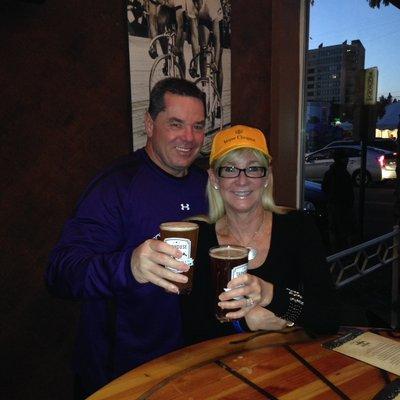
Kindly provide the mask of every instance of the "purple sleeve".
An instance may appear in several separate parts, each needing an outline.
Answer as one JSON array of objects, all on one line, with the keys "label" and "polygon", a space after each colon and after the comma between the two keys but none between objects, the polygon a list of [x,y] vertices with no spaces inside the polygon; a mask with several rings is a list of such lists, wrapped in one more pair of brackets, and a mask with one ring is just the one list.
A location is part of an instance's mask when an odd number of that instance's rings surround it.
[{"label": "purple sleeve", "polygon": [[79,204],[74,216],[68,220],[63,230],[61,238],[51,254],[46,276],[46,282],[51,292],[59,297],[83,299],[110,297],[117,293],[132,289],[137,285],[130,270],[130,260],[134,245],[126,244],[125,225],[128,218],[126,204],[129,197],[129,187],[120,187],[110,179],[106,179],[88,190]]}]

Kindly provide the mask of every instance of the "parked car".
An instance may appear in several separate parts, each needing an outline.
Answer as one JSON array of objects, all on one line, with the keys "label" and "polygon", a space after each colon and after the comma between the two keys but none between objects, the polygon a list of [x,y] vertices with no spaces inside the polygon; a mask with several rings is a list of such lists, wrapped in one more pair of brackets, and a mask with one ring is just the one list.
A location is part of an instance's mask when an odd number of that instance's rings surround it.
[{"label": "parked car", "polygon": [[[304,173],[305,179],[321,182],[325,173],[333,162],[333,154],[336,149],[342,149],[347,155],[349,160],[347,168],[352,178],[355,185],[359,185],[361,181],[361,145],[336,145],[316,151],[305,156],[305,164]],[[365,183],[378,182],[388,179],[396,179],[396,163],[395,154],[392,152],[368,146],[367,149],[366,172]]]},{"label": "parked car", "polygon": [[304,183],[304,198],[303,211],[312,216],[320,232],[323,241],[327,246],[329,243],[329,234],[328,230],[329,228],[328,219],[327,204],[327,200],[326,196],[322,190],[321,184],[313,181],[305,180]]},{"label": "parked car", "polygon": [[322,190],[321,184],[313,181],[305,180],[304,183],[304,202],[303,209],[308,213],[316,213],[319,215],[326,214],[326,196]]},{"label": "parked car", "polygon": [[336,140],[331,142],[325,146],[324,145],[323,149],[328,148],[345,145],[347,146],[349,145],[351,146],[356,145],[360,145],[360,141],[352,139],[343,139],[341,140]]}]

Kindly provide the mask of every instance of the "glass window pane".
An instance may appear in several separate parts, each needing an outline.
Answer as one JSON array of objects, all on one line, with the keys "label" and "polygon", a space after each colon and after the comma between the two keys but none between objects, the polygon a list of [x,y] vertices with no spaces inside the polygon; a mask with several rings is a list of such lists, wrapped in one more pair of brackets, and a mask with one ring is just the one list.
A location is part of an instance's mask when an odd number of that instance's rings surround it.
[{"label": "glass window pane", "polygon": [[[370,239],[391,231],[395,221],[393,215],[394,200],[393,195],[395,172],[392,164],[386,160],[394,160],[393,154],[397,149],[396,141],[400,110],[400,54],[398,50],[400,41],[400,9],[390,3],[386,6],[384,1],[375,1],[380,7],[371,7],[371,1],[361,0],[315,0],[310,7],[309,36],[305,73],[305,107],[304,111],[305,153],[310,154],[334,142],[336,146],[347,146],[345,152],[350,159],[346,167],[348,173],[355,184],[353,188],[354,200],[352,211],[355,219],[349,226],[342,243],[337,242],[325,232],[326,243],[330,252]],[[360,148],[349,148],[348,146],[360,146],[360,140],[369,145],[382,149],[387,153],[378,153],[367,149],[365,178],[367,182],[364,193],[365,197],[364,214],[360,213],[360,184],[361,153]],[[366,72],[377,73],[377,86],[376,105],[364,107],[364,88]],[[306,163],[303,178],[321,183],[330,166],[321,162]],[[308,160],[319,160],[328,159],[326,151],[312,155]],[[321,203],[322,209],[328,205],[326,201]],[[306,189],[304,195],[306,201],[308,195]],[[363,224],[358,220],[363,216]],[[321,199],[323,195],[321,187]]]}]

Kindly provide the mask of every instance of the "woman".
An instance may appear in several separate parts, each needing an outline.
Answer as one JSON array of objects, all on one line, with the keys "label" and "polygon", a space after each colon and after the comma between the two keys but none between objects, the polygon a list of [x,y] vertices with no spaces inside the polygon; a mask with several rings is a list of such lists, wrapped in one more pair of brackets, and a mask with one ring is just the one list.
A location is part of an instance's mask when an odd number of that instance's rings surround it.
[{"label": "woman", "polygon": [[[226,334],[248,330],[278,330],[296,324],[313,333],[334,333],[338,327],[334,298],[334,292],[319,235],[311,220],[300,212],[276,206],[273,200],[273,178],[270,165],[271,159],[263,133],[256,129],[245,126],[234,126],[218,133],[215,137],[212,145],[207,193],[209,202],[209,214],[205,222],[200,222],[199,238],[192,294],[182,298],[184,332],[188,344]],[[236,244],[250,248],[248,268],[248,273],[231,280],[228,285],[230,291],[219,294],[219,306],[229,311],[227,315],[234,323],[219,323],[214,316],[214,294],[210,283],[211,273],[208,255],[208,249],[219,244]],[[240,300],[233,299],[242,296]]]}]

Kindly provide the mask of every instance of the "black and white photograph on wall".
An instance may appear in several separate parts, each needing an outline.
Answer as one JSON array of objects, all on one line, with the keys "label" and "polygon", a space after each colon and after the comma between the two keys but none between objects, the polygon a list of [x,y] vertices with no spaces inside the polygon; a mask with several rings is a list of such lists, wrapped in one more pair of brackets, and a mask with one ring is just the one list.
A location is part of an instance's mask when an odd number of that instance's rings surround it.
[{"label": "black and white photograph on wall", "polygon": [[231,64],[230,41],[231,24],[230,20],[231,10],[231,0],[127,0],[127,17],[128,29],[133,138],[133,150],[143,147],[147,141],[143,122],[151,89],[157,81],[167,77],[180,77],[194,82],[204,93],[206,104],[206,137],[202,150],[203,154],[209,154],[213,133],[230,124],[231,118]]}]

